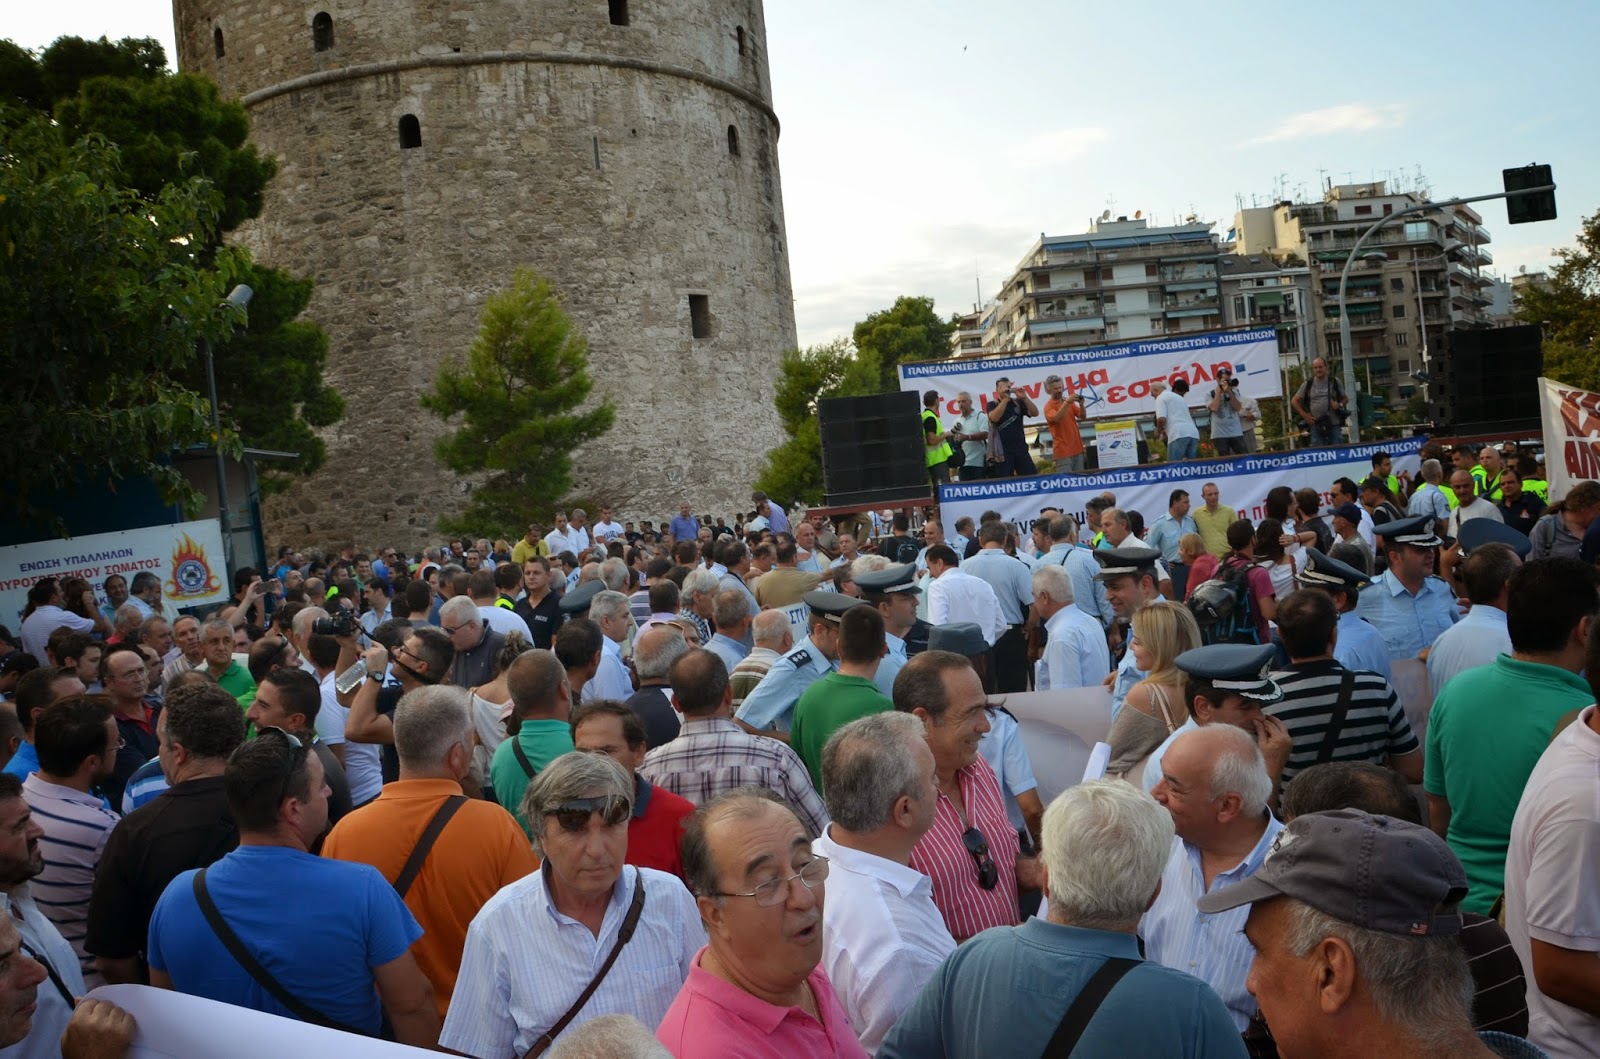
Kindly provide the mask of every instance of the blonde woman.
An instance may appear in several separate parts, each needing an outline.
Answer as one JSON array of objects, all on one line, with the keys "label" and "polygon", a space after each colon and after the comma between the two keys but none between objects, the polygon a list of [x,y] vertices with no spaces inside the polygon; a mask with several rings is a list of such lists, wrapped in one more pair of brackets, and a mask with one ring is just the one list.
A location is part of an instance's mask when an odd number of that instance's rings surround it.
[{"label": "blonde woman", "polygon": [[1135,767],[1187,719],[1184,693],[1185,677],[1174,665],[1180,653],[1201,646],[1201,635],[1196,620],[1185,605],[1167,600],[1147,605],[1134,613],[1129,650],[1134,652],[1135,666],[1147,676],[1130,690],[1108,736],[1112,756],[1106,774],[1120,776]]}]

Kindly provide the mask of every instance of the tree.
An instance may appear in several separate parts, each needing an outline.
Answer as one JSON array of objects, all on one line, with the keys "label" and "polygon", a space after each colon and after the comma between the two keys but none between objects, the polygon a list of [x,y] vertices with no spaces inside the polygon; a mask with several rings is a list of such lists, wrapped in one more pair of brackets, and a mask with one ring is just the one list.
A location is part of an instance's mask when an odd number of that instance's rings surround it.
[{"label": "tree", "polygon": [[[190,243],[201,266],[223,255],[230,261],[228,279],[249,284],[255,291],[245,327],[217,334],[214,353],[220,407],[247,445],[299,453],[300,459],[289,466],[293,473],[312,474],[325,462],[325,445],[312,429],[331,425],[343,415],[344,402],[323,380],[328,340],[314,324],[298,319],[310,301],[312,283],[253,263],[242,249],[222,250],[224,235],[261,212],[265,187],[277,164],[248,142],[248,120],[241,104],[223,99],[215,84],[200,76],[168,73],[162,46],[152,39],[97,40],[62,37],[37,56],[9,42],[0,42],[0,105],[9,102],[16,108],[0,116],[0,124],[26,120],[30,114],[54,117],[67,138],[98,136],[119,148],[115,178],[141,202],[157,199],[165,189],[199,179],[214,189],[215,217]],[[194,392],[205,392],[204,363],[193,357],[175,369],[175,379]],[[120,362],[73,363],[71,350],[61,350],[71,370],[119,373]],[[262,474],[264,491],[281,486],[285,479],[276,471]]]},{"label": "tree", "polygon": [[817,419],[817,402],[824,397],[859,395],[876,392],[875,371],[870,384],[850,344],[842,338],[822,345],[788,351],[782,357],[774,404],[787,439],[768,453],[755,487],[785,501],[799,500],[809,504],[819,503],[823,496],[820,434]]},{"label": "tree", "polygon": [[940,319],[934,311],[932,298],[900,296],[891,308],[871,314],[855,326],[853,336],[860,367],[875,385],[865,393],[889,392],[900,388],[897,367],[900,363],[948,358],[951,353],[951,337],[956,329],[953,321]]},{"label": "tree", "polygon": [[97,137],[76,140],[42,115],[0,122],[0,363],[5,363],[8,395],[7,472],[0,484],[0,508],[34,522],[51,523],[41,498],[101,474],[150,476],[167,499],[197,510],[201,497],[167,460],[172,451],[213,441],[237,453],[238,437],[226,428],[219,439],[211,431],[208,401],[180,380],[195,362],[199,340],[221,341],[236,321],[222,303],[233,278],[243,272],[242,254],[220,247],[203,264],[197,247],[213,243],[221,210],[220,195],[198,178],[167,186],[150,199],[123,186],[115,149]]},{"label": "tree", "polygon": [[1521,322],[1540,325],[1543,331],[1543,375],[1554,380],[1592,391],[1600,391],[1600,358],[1594,345],[1600,333],[1600,211],[1584,221],[1575,246],[1556,250],[1558,264],[1550,271],[1548,286],[1529,285],[1520,292],[1516,315]]},{"label": "tree", "polygon": [[449,468],[463,475],[490,474],[475,485],[466,511],[460,517],[440,517],[440,528],[447,532],[479,532],[488,526],[500,531],[525,526],[559,502],[572,485],[572,450],[612,428],[616,409],[608,399],[579,412],[591,393],[586,342],[561,308],[548,282],[528,269],[518,269],[509,288],[490,297],[484,305],[480,330],[463,363],[448,360],[439,367],[432,390],[422,396],[422,406],[445,420],[461,417],[460,425],[435,444],[436,456]]}]

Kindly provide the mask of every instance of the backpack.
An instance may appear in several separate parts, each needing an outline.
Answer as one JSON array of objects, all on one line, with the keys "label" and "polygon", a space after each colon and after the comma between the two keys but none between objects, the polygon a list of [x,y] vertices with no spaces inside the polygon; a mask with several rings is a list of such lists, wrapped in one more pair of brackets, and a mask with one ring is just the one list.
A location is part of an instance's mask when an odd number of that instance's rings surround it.
[{"label": "backpack", "polygon": [[913,538],[891,536],[886,543],[882,551],[893,563],[914,563],[921,549]]},{"label": "backpack", "polygon": [[1249,572],[1255,564],[1231,563],[1219,568],[1217,576],[1202,583],[1194,589],[1187,603],[1201,630],[1203,644],[1232,643],[1257,643],[1259,638],[1249,590]]}]

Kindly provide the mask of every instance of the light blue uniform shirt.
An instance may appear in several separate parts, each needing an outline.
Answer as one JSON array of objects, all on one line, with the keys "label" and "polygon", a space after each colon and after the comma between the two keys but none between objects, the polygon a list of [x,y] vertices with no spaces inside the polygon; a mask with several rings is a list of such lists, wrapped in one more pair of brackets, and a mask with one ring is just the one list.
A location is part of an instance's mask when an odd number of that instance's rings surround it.
[{"label": "light blue uniform shirt", "polygon": [[1439,487],[1432,483],[1424,483],[1411,497],[1407,506],[1407,515],[1413,517],[1426,515],[1441,520],[1447,519],[1451,511],[1448,499]]},{"label": "light blue uniform shirt", "polygon": [[1190,716],[1185,723],[1171,733],[1151,754],[1146,763],[1142,779],[1142,786],[1147,793],[1151,793],[1164,777],[1164,772],[1161,766],[1162,759],[1173,742],[1180,736],[1199,727],[1198,723]]},{"label": "light blue uniform shirt", "polygon": [[985,547],[963,563],[961,569],[965,572],[983,580],[993,588],[1004,621],[1009,625],[1021,625],[1025,619],[1022,608],[1033,603],[1034,597],[1031,585],[1031,571],[1028,565],[1020,559],[1006,554],[1002,548]]},{"label": "light blue uniform shirt", "polygon": [[[1094,557],[1092,548],[1080,544],[1075,546],[1055,545],[1044,561],[1058,561],[1065,566],[1072,580],[1075,602],[1080,610],[1099,621],[1103,629],[1109,628],[1114,618],[1114,609],[1110,603],[1103,582],[1094,579],[1101,567]],[[1065,559],[1051,560],[1059,549],[1064,550]]]},{"label": "light blue uniform shirt", "polygon": [[1198,533],[1197,526],[1192,516],[1186,514],[1181,521],[1173,518],[1170,513],[1164,513],[1149,524],[1145,537],[1148,546],[1161,551],[1163,562],[1170,563],[1181,562],[1178,547],[1182,535],[1189,533]]},{"label": "light blue uniform shirt", "polygon": [[1389,570],[1359,594],[1358,613],[1383,635],[1392,660],[1414,659],[1460,619],[1459,611],[1454,593],[1442,579],[1430,576],[1425,579],[1418,594],[1413,596]]},{"label": "light blue uniform shirt", "polygon": [[882,694],[892,699],[894,680],[909,658],[905,640],[887,631],[885,635],[887,652],[880,661],[874,677],[874,683]]},{"label": "light blue uniform shirt", "polygon": [[1480,604],[1474,606],[1457,624],[1442,634],[1435,642],[1426,663],[1431,688],[1436,696],[1455,675],[1464,670],[1490,664],[1501,654],[1513,654],[1513,648],[1508,634],[1506,613],[1490,605]]},{"label": "light blue uniform shirt", "polygon": [[1130,646],[1124,652],[1123,657],[1116,670],[1116,676],[1112,686],[1111,716],[1113,723],[1122,708],[1128,694],[1135,685],[1144,679],[1149,674],[1136,668],[1133,651]]},{"label": "light blue uniform shirt", "polygon": [[1037,789],[1037,783],[1020,730],[1020,726],[1015,717],[1003,710],[995,709],[989,713],[990,729],[981,739],[977,750],[994,771],[1000,786],[1008,817],[1014,829],[1025,830],[1026,824],[1017,801],[1017,795]]},{"label": "light blue uniform shirt", "polygon": [[824,657],[814,643],[807,637],[773,663],[767,673],[745,699],[736,714],[737,719],[759,730],[776,726],[779,731],[788,732],[792,725],[794,708],[801,694],[814,682],[837,667]]},{"label": "light blue uniform shirt", "polygon": [[1070,603],[1052,616],[1045,624],[1047,639],[1042,657],[1036,662],[1035,685],[1039,691],[1055,691],[1099,686],[1111,669],[1110,654],[1100,624]]},{"label": "light blue uniform shirt", "polygon": [[1260,866],[1283,825],[1268,813],[1266,829],[1248,855],[1232,869],[1216,874],[1209,888],[1205,886],[1200,849],[1175,836],[1156,902],[1142,918],[1140,928],[1148,959],[1203,980],[1222,998],[1238,1031],[1243,1033],[1258,1004],[1244,987],[1255,951],[1242,932],[1251,907],[1245,905],[1220,913],[1208,914],[1197,911],[1196,902],[1207,893],[1234,884],[1252,875]]},{"label": "light blue uniform shirt", "polygon": [[722,659],[729,673],[748,655],[750,648],[739,642],[719,632],[713,634],[710,640],[705,644],[705,648]]},{"label": "light blue uniform shirt", "polygon": [[1338,615],[1337,640],[1333,654],[1335,660],[1348,669],[1377,672],[1392,683],[1392,666],[1387,645],[1381,633],[1354,610]]}]

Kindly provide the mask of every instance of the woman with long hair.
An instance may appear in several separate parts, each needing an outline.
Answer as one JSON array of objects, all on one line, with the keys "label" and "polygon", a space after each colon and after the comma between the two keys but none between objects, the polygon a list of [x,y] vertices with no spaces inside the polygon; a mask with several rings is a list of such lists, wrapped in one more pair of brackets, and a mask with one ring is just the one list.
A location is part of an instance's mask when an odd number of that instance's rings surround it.
[{"label": "woman with long hair", "polygon": [[1130,646],[1137,668],[1148,675],[1131,689],[1108,735],[1112,758],[1107,768],[1108,775],[1122,775],[1134,767],[1188,719],[1184,692],[1185,676],[1174,664],[1180,653],[1201,646],[1201,634],[1196,620],[1185,605],[1167,600],[1146,605],[1134,613]]},{"label": "woman with long hair", "polygon": [[1276,519],[1266,518],[1256,527],[1253,542],[1253,554],[1256,561],[1264,563],[1271,578],[1275,602],[1280,602],[1295,590],[1295,560],[1282,543],[1285,534],[1282,524]]}]

